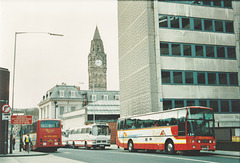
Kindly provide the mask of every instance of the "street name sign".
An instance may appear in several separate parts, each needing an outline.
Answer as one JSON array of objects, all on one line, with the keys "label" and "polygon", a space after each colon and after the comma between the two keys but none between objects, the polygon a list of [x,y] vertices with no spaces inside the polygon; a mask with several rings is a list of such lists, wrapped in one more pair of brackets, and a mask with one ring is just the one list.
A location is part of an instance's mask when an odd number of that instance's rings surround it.
[{"label": "street name sign", "polygon": [[11,124],[24,124],[31,125],[32,123],[32,116],[26,115],[12,115],[11,118]]},{"label": "street name sign", "polygon": [[11,118],[11,117],[10,113],[2,113],[2,120],[10,120]]}]

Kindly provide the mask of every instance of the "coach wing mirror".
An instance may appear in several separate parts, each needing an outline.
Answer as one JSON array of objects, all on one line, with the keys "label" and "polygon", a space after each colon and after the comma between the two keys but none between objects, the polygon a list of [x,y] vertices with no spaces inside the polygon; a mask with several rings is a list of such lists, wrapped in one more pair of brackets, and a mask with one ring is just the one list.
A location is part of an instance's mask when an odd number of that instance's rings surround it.
[{"label": "coach wing mirror", "polygon": [[90,131],[89,134],[92,134],[92,131]]}]

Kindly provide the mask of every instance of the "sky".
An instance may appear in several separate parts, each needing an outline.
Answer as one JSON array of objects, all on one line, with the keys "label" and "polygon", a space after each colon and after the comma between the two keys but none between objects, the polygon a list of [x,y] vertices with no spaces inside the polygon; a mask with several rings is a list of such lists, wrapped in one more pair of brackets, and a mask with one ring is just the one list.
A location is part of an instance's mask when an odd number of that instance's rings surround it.
[{"label": "sky", "polygon": [[[105,52],[107,56],[107,90],[119,90],[118,44],[117,4],[117,0],[0,0],[0,67],[10,70],[10,87],[9,104],[12,105],[12,90],[13,68],[14,56],[15,32],[32,32],[34,33],[17,34],[16,41],[16,56],[14,94],[14,108],[24,108],[37,107],[41,100],[48,90],[63,83],[70,85],[80,86],[84,90],[88,90],[88,55],[90,52],[90,46],[97,25],[103,42]],[[47,35],[48,32],[65,35],[63,37]]]}]

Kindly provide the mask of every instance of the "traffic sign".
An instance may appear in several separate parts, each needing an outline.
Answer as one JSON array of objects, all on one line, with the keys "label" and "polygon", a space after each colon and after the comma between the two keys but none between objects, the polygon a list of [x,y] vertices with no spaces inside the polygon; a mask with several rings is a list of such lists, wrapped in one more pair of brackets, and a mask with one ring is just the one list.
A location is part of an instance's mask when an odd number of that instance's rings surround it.
[{"label": "traffic sign", "polygon": [[6,104],[2,106],[2,112],[5,113],[9,113],[11,111],[11,107],[7,104]]},{"label": "traffic sign", "polygon": [[11,118],[11,124],[26,124],[31,125],[32,123],[32,116],[24,115],[12,115]]},{"label": "traffic sign", "polygon": [[11,117],[10,113],[2,113],[2,120],[10,120],[11,118]]}]

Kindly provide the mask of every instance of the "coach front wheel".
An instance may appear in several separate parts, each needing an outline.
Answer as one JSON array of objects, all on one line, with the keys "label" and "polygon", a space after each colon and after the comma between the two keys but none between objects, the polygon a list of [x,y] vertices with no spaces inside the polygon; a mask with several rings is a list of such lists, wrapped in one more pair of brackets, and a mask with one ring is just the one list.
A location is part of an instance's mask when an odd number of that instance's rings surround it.
[{"label": "coach front wheel", "polygon": [[175,144],[171,141],[167,141],[165,148],[165,151],[169,154],[175,154],[174,145]]},{"label": "coach front wheel", "polygon": [[134,152],[134,145],[132,141],[129,141],[128,146],[129,153],[130,152]]}]

